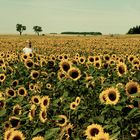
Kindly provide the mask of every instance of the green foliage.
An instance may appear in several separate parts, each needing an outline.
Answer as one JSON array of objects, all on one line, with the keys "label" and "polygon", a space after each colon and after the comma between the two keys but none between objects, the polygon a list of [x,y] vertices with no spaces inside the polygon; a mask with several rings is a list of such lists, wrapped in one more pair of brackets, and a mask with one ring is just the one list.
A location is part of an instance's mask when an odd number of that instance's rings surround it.
[{"label": "green foliage", "polygon": [[36,32],[37,34],[38,36],[41,31],[42,33],[42,27],[38,26],[34,26],[33,28],[34,32]]},{"label": "green foliage", "polygon": [[16,24],[16,29],[20,34],[21,35],[23,31],[27,30],[26,29],[26,26],[24,26],[21,24]]}]

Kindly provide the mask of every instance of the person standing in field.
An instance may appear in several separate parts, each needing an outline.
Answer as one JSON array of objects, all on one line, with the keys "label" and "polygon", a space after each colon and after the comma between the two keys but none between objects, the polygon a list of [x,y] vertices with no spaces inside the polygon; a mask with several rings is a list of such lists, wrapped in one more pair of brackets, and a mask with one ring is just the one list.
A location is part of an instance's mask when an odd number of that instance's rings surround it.
[{"label": "person standing in field", "polygon": [[33,52],[32,45],[31,41],[29,40],[26,41],[27,44],[25,48],[23,48],[23,52],[24,54],[28,54]]}]

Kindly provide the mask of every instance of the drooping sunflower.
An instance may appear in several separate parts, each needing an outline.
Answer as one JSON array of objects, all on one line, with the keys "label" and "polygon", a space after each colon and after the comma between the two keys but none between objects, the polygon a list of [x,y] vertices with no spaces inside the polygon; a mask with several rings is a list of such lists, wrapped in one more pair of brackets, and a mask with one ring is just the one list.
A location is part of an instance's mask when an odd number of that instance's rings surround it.
[{"label": "drooping sunflower", "polygon": [[16,115],[21,115],[22,111],[22,109],[20,105],[18,104],[14,106],[13,107],[13,114]]},{"label": "drooping sunflower", "polygon": [[94,136],[96,137],[91,140],[110,140],[109,134],[107,133],[101,133],[103,132],[100,133],[96,136]]},{"label": "drooping sunflower", "polygon": [[40,96],[38,95],[34,95],[36,96],[32,96],[31,99],[32,103],[38,105],[40,104],[41,100]]},{"label": "drooping sunflower", "polygon": [[29,69],[33,68],[34,64],[34,62],[30,59],[26,59],[24,62],[26,68]]},{"label": "drooping sunflower", "polygon": [[[140,93],[140,86],[137,82],[131,81],[130,81],[125,85],[125,89],[126,93],[129,97],[133,97],[133,94]],[[140,96],[139,94],[138,96]]]},{"label": "drooping sunflower", "polygon": [[81,98],[80,97],[76,97],[75,101],[76,105],[79,105],[80,104]]},{"label": "drooping sunflower", "polygon": [[35,116],[36,107],[33,103],[33,106],[32,104],[28,115],[30,121],[32,121],[33,120]]},{"label": "drooping sunflower", "polygon": [[33,70],[32,69],[30,76],[31,74],[31,79],[35,80],[40,77],[39,76],[39,74],[40,76],[39,71]]},{"label": "drooping sunflower", "polygon": [[76,110],[77,106],[76,102],[72,102],[70,105],[70,109],[75,110]]},{"label": "drooping sunflower", "polygon": [[9,138],[9,140],[25,140],[25,137],[21,131],[17,130],[16,130],[12,132]]},{"label": "drooping sunflower", "polygon": [[61,71],[64,72],[62,71],[67,72],[68,72],[68,71],[71,67],[72,63],[71,62],[67,60],[64,60],[60,62],[59,65]]},{"label": "drooping sunflower", "polygon": [[20,118],[13,116],[12,115],[9,119],[10,123],[13,128],[19,128],[20,124]]},{"label": "drooping sunflower", "polygon": [[45,109],[41,109],[39,114],[39,118],[42,123],[45,123],[47,120],[47,110]]},{"label": "drooping sunflower", "polygon": [[125,63],[119,62],[117,65],[117,70],[116,68],[118,76],[122,76],[127,73],[127,65]]},{"label": "drooping sunflower", "polygon": [[85,135],[87,136],[87,140],[88,138],[89,140],[95,138],[96,135],[99,135],[99,133],[103,133],[104,131],[102,126],[98,124],[93,124],[89,125],[85,131]]},{"label": "drooping sunflower", "polygon": [[15,97],[16,95],[15,89],[14,91],[12,88],[6,88],[6,95],[10,97]]},{"label": "drooping sunflower", "polygon": [[40,136],[35,136],[37,137],[33,137],[32,140],[45,140],[44,137]]},{"label": "drooping sunflower", "polygon": [[18,95],[21,96],[27,96],[27,89],[26,91],[25,87],[19,87],[17,91]]},{"label": "drooping sunflower", "polygon": [[41,103],[40,104],[41,108],[46,108],[47,109],[48,108],[50,103],[50,99],[49,96],[43,96],[41,99]]},{"label": "drooping sunflower", "polygon": [[72,130],[74,127],[70,122],[67,126],[66,124],[65,131],[66,129],[66,133],[70,138],[72,134]]},{"label": "drooping sunflower", "polygon": [[3,72],[3,74],[0,74],[0,82],[4,82],[6,78],[6,76]]},{"label": "drooping sunflower", "polygon": [[58,117],[57,124],[58,126],[63,127],[67,125],[68,121],[67,117],[64,115],[59,115]]},{"label": "drooping sunflower", "polygon": [[113,87],[110,88],[109,87],[106,91],[105,89],[104,96],[106,100],[105,104],[116,105],[118,102],[120,98],[120,92],[118,91],[119,90]]},{"label": "drooping sunflower", "polygon": [[79,79],[80,79],[81,75],[81,71],[77,68],[72,67],[72,69],[71,67],[68,71],[68,75],[71,79],[75,81]]}]

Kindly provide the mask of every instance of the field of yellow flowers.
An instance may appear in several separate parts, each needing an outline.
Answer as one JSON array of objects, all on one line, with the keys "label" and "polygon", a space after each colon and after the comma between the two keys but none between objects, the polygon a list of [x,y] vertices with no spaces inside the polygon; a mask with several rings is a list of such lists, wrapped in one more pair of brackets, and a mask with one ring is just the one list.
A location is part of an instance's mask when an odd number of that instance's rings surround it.
[{"label": "field of yellow flowers", "polygon": [[[140,59],[140,37],[138,36],[84,36],[21,36],[12,36],[4,35],[0,37],[0,140],[140,140]],[[34,52],[27,55],[22,53],[22,49],[25,47],[27,38],[31,40]]]}]

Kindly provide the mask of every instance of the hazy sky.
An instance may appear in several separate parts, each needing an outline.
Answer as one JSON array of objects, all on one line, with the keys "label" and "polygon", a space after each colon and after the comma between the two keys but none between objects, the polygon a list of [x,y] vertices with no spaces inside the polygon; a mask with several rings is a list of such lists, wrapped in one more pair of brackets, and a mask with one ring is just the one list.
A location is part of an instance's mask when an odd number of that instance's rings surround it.
[{"label": "hazy sky", "polygon": [[43,31],[42,33],[48,33],[55,32],[59,33],[63,31],[99,31],[105,34],[112,33],[116,33],[125,34],[129,28],[136,25],[140,25],[140,0],[0,0],[0,33],[16,33],[16,23],[20,23],[26,26],[27,30],[23,33],[34,33],[32,28],[34,25],[38,25],[42,27]]}]

